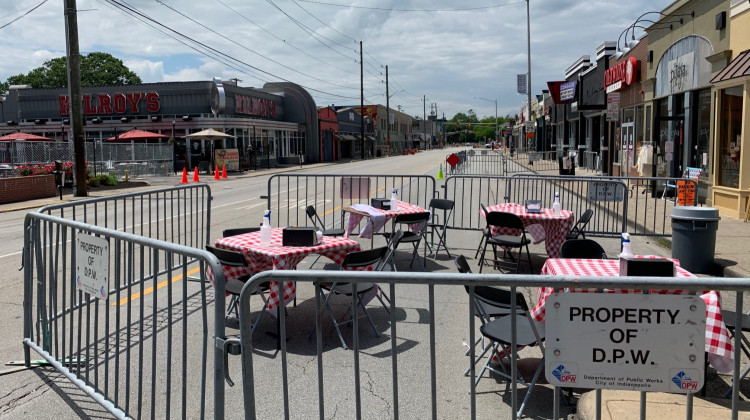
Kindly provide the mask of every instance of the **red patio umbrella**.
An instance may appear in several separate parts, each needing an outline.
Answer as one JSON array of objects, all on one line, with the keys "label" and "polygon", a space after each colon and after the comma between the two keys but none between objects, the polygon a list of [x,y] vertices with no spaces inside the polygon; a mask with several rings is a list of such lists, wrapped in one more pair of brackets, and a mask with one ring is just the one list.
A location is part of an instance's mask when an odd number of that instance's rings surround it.
[{"label": "red patio umbrella", "polygon": [[170,137],[168,136],[143,130],[133,129],[121,134],[116,137],[111,137],[106,140],[109,141],[114,141],[119,140],[123,141],[127,140],[128,141],[156,139],[165,139]]},{"label": "red patio umbrella", "polygon": [[49,138],[28,133],[20,132],[17,132],[0,137],[0,141],[12,141],[16,140],[37,141],[55,141]]}]

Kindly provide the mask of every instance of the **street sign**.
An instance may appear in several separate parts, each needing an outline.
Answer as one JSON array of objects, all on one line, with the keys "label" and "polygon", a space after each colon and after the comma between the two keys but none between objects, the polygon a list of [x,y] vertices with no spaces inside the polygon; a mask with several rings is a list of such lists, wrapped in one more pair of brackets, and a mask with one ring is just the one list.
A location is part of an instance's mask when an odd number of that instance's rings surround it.
[{"label": "street sign", "polygon": [[83,233],[79,233],[76,238],[76,283],[77,289],[93,296],[99,299],[106,299],[109,291],[109,257],[108,242],[106,239]]},{"label": "street sign", "polygon": [[525,130],[527,133],[531,133],[535,132],[535,125],[533,121],[529,121],[525,122]]},{"label": "street sign", "polygon": [[551,385],[564,387],[632,390],[654,392],[694,393],[703,387],[706,316],[706,304],[700,297],[691,295],[629,294],[554,293],[546,300],[545,313],[546,348],[545,353],[545,375]]},{"label": "street sign", "polygon": [[621,184],[617,184],[605,181],[590,181],[588,184],[588,192],[587,197],[589,201],[606,202],[622,202],[624,198],[625,186]]},{"label": "street sign", "polygon": [[607,95],[607,100],[606,121],[615,121],[619,120],[619,115],[620,93],[618,92],[612,92]]},{"label": "street sign", "polygon": [[446,162],[452,167],[454,167],[460,162],[460,158],[454,153],[452,154],[446,158]]}]

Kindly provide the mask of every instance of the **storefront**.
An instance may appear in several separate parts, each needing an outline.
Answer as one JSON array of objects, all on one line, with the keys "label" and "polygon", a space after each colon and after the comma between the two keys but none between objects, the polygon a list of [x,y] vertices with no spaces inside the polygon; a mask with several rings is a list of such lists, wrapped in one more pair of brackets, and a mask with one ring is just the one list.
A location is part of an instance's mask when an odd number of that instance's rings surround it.
[{"label": "storefront", "polygon": [[336,111],[331,107],[318,107],[318,113],[320,132],[320,154],[322,162],[331,162],[339,159],[338,144],[338,140],[336,140],[336,134],[338,130],[338,121]]},{"label": "storefront", "polygon": [[644,107],[644,89],[641,76],[646,74],[646,66],[648,59],[648,40],[645,36],[629,51],[618,59],[613,56],[610,60],[608,69],[605,75],[604,84],[608,97],[608,101],[618,102],[617,121],[610,121],[608,125],[608,145],[614,152],[611,158],[612,175],[626,177],[651,176],[653,172],[653,144],[651,140],[651,106]]},{"label": "storefront", "polygon": [[[159,83],[121,86],[87,87],[82,88],[85,137],[87,141],[99,142],[135,128],[166,135],[175,146],[174,168],[179,171],[186,166],[193,168],[201,161],[210,160],[210,152],[236,148],[242,162],[246,161],[247,146],[252,145],[258,164],[265,166],[299,162],[299,154],[305,155],[305,162],[318,162],[320,158],[318,143],[318,119],[315,104],[311,96],[301,87],[292,83],[268,83],[261,89],[242,87],[216,79],[212,81]],[[67,89],[11,89],[3,103],[3,115],[9,117],[0,122],[0,131],[31,131],[50,135],[54,138],[69,139],[69,122],[70,104]],[[215,140],[215,145],[208,140],[186,140],[183,136],[209,128],[213,128],[235,137],[224,140]]]},{"label": "storefront", "polygon": [[698,181],[698,201],[712,205],[711,191],[716,175],[713,153],[713,132],[719,128],[712,123],[712,113],[717,94],[711,83],[712,78],[727,66],[731,53],[726,19],[730,2],[718,0],[681,0],[673,3],[661,12],[663,16],[658,22],[647,29],[649,49],[653,55],[653,61],[648,64],[648,78],[645,84],[645,106],[653,109],[653,129],[651,135],[654,152],[652,176],[683,177],[688,168],[698,168],[702,171]]},{"label": "storefront", "polygon": [[593,171],[602,171],[601,158],[603,154],[607,155],[608,149],[604,137],[606,130],[606,124],[605,112],[607,104],[604,84],[605,74],[608,69],[608,57],[614,53],[615,47],[614,42],[605,42],[597,47],[597,62],[595,66],[582,72],[580,78],[581,87],[578,108],[582,114],[582,129],[584,137],[584,141],[579,148],[579,153],[584,153],[580,160],[583,167]]},{"label": "storefront", "polygon": [[715,112],[715,130],[713,159],[715,171],[712,199],[713,205],[719,209],[721,214],[747,220],[750,209],[750,153],[748,153],[750,117],[750,3],[734,0],[731,6],[731,31],[730,48],[735,54],[729,65],[711,80],[716,89]]}]

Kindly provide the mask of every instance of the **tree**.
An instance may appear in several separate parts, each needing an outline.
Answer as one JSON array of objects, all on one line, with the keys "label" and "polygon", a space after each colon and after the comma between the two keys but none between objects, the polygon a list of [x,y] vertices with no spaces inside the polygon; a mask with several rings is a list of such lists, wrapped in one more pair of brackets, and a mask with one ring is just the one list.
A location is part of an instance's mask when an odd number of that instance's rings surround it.
[{"label": "tree", "polygon": [[[99,52],[94,52],[81,56],[81,86],[103,86],[137,84],[142,83],[140,77],[132,71],[119,59],[107,53]],[[27,74],[19,74],[8,78],[4,85],[0,85],[0,91],[7,91],[8,85],[18,85],[22,84],[29,85],[35,88],[58,88],[67,87],[67,61],[65,56],[46,61],[43,66],[33,69]]]}]

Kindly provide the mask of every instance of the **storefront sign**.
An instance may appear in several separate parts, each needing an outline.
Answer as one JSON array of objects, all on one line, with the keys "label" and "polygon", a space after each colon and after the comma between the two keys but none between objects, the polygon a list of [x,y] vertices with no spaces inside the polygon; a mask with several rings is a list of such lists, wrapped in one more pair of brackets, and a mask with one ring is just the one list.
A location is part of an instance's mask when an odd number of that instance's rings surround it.
[{"label": "storefront sign", "polygon": [[107,239],[87,234],[79,233],[76,237],[76,283],[77,289],[99,299],[106,299],[109,291],[109,251]]},{"label": "storefront sign", "polygon": [[615,66],[605,71],[604,76],[604,87],[606,88],[606,92],[609,93],[630,85],[635,81],[638,76],[638,61],[633,57],[629,57],[628,59],[615,65]]},{"label": "storefront sign", "polygon": [[523,95],[527,94],[527,75],[525,74],[517,74],[517,93]]},{"label": "storefront sign", "polygon": [[276,118],[276,103],[271,100],[252,97],[241,95],[235,95],[235,113],[258,116],[263,117]]},{"label": "storefront sign", "polygon": [[668,62],[669,82],[670,93],[678,93],[684,91],[693,87],[693,72],[694,52],[690,52]]},{"label": "storefront sign", "polygon": [[219,114],[224,112],[226,104],[226,96],[222,81],[220,77],[215,77],[213,81],[212,89],[211,94],[211,110],[215,118]]},{"label": "storefront sign", "polygon": [[566,387],[604,389],[618,389],[654,392],[695,393],[703,386],[706,316],[706,304],[700,297],[687,295],[555,293],[546,300],[546,334],[545,365],[546,377],[551,385]]},{"label": "storefront sign", "polygon": [[239,156],[238,149],[217,149],[215,152],[215,161],[217,166],[221,169],[225,166],[227,170],[239,171]]},{"label": "storefront sign", "polygon": [[563,101],[572,100],[575,96],[577,81],[572,81],[564,83],[560,86],[560,100]]},{"label": "storefront sign", "polygon": [[619,115],[620,93],[618,92],[612,92],[607,95],[607,102],[606,121],[619,121]]},{"label": "storefront sign", "polygon": [[[117,93],[113,95],[105,94],[92,95],[88,94],[82,95],[83,109],[83,113],[87,115],[94,115],[98,114],[102,115],[121,114],[140,114],[141,102],[145,103],[146,112],[150,113],[154,113],[160,110],[159,94],[155,92],[148,92],[146,93]],[[59,115],[70,115],[70,100],[68,95],[60,95],[58,99],[59,105]]]}]

